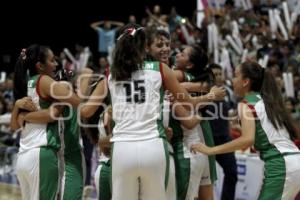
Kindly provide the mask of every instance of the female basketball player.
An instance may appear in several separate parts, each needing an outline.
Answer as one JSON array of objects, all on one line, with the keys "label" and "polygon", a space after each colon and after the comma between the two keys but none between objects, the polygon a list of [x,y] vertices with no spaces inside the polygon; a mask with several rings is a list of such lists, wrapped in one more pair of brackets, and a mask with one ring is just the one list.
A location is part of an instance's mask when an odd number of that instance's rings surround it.
[{"label": "female basketball player", "polygon": [[[35,123],[26,123],[25,128],[22,132],[20,144],[21,146],[18,159],[19,167],[19,178],[21,183],[22,193],[26,200],[26,195],[30,195],[30,199],[34,198],[38,198],[43,195],[50,199],[56,198],[57,192],[53,191],[58,189],[58,178],[55,174],[54,171],[58,174],[58,165],[57,152],[61,146],[61,142],[64,141],[64,160],[66,161],[64,177],[65,177],[63,187],[65,192],[61,197],[66,198],[67,193],[74,199],[81,199],[83,185],[83,181],[71,181],[74,180],[83,179],[82,158],[80,154],[79,135],[78,131],[77,114],[69,108],[65,108],[61,111],[63,116],[70,115],[72,120],[67,120],[60,126],[65,126],[64,134],[59,129],[58,122],[38,124],[36,123],[41,123],[42,119],[37,120]],[[31,45],[19,59],[16,66],[15,90],[16,97],[19,98],[28,95],[39,108],[46,109],[55,101],[61,100],[76,106],[80,104],[81,100],[66,84],[58,83],[52,79],[57,64],[52,52],[48,47],[37,45]],[[85,117],[90,116],[96,109],[98,105],[91,105],[90,102],[100,102],[104,93],[102,82],[100,82],[97,87],[92,96],[100,96],[99,100],[94,99],[89,101],[80,108],[80,114]],[[28,166],[24,166],[22,159],[30,160],[28,158],[34,159],[38,162],[30,162],[31,166],[44,175],[36,173],[33,177],[32,171],[28,171]],[[16,109],[13,113],[12,124],[16,122],[16,114],[18,114],[18,109],[16,105]],[[46,153],[51,152],[52,154],[47,157],[43,157],[44,148],[46,148]],[[53,159],[53,166],[46,163],[47,159],[50,160],[49,156]],[[27,84],[26,74],[28,69],[30,78]],[[33,178],[35,185],[30,184]],[[50,166],[53,173],[49,173]],[[51,182],[53,187],[48,187]],[[39,169],[44,165],[43,170]],[[68,156],[73,158],[68,160]]]},{"label": "female basketball player", "polygon": [[192,151],[202,152],[209,155],[231,152],[243,148],[253,145],[260,152],[260,157],[264,162],[264,180],[258,198],[259,200],[276,199],[294,199],[300,189],[300,151],[294,144],[291,139],[299,137],[292,123],[291,117],[288,113],[285,108],[282,97],[276,85],[274,77],[257,63],[248,61],[243,63],[236,69],[233,84],[235,94],[239,96],[244,97],[243,101],[239,103],[239,116],[241,121],[242,131],[242,136],[230,142],[214,147],[208,147],[201,143],[192,146]]},{"label": "female basketball player", "polygon": [[157,62],[144,62],[146,41],[144,29],[136,25],[130,24],[125,26],[117,42],[111,72],[108,81],[112,101],[114,126],[112,140],[113,144],[112,157],[112,199],[137,199],[139,187],[138,178],[141,178],[141,199],[166,199],[165,188],[168,178],[166,177],[169,163],[163,124],[161,104],[163,102],[164,90],[163,86],[173,94],[178,101],[183,102],[188,102],[195,106],[201,102],[207,102],[224,97],[224,89],[213,87],[209,94],[199,97],[190,97],[185,89],[182,88],[171,70],[167,65]]}]

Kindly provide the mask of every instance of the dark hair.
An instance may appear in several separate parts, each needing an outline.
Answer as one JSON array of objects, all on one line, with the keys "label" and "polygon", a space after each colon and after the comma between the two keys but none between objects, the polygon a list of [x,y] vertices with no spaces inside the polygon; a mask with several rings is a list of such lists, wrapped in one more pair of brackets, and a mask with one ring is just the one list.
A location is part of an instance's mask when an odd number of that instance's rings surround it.
[{"label": "dark hair", "polygon": [[118,80],[125,80],[131,78],[131,74],[142,66],[145,54],[146,35],[144,31],[139,25],[135,24],[128,24],[122,28],[121,33],[122,33],[119,37],[117,41],[114,53],[112,66],[111,71],[112,78]]},{"label": "dark hair", "polygon": [[147,46],[149,46],[154,42],[155,38],[160,37],[158,36],[162,36],[168,39],[169,40],[171,39],[170,35],[171,34],[166,31],[167,30],[161,29],[157,29],[157,27],[150,27],[146,29],[146,36]]},{"label": "dark hair", "polygon": [[[151,27],[147,27],[145,31],[146,35],[146,41],[147,47],[150,47],[153,42],[154,42],[155,38],[164,37],[168,39],[168,40],[172,40],[171,39],[170,33],[163,29],[159,29],[155,26],[149,26]],[[150,61],[158,61],[157,58],[155,58],[148,52],[147,51],[145,60]],[[171,56],[169,59],[169,63],[173,63],[172,58]]]},{"label": "dark hair", "polygon": [[[155,38],[164,37],[168,39],[169,40],[171,40],[170,33],[163,29],[159,29],[155,26],[149,26],[151,27],[147,27],[145,31],[146,35],[146,43],[147,47],[150,47],[153,42],[154,42]],[[150,61],[158,61],[157,58],[155,58],[148,52],[147,51],[145,60]],[[171,56],[169,59],[169,63],[173,63]]]},{"label": "dark hair", "polygon": [[214,82],[214,75],[211,69],[207,67],[208,61],[208,57],[204,50],[198,45],[191,45],[191,52],[189,56],[189,60],[194,66],[193,68],[189,69],[187,69],[187,72],[191,74],[196,78],[194,80],[195,82],[200,81],[204,81],[210,84],[213,84]]},{"label": "dark hair", "polygon": [[268,119],[269,119],[276,130],[285,127],[289,134],[292,139],[299,138],[298,134],[292,122],[291,116],[286,110],[282,96],[279,90],[276,86],[276,81],[272,74],[264,69],[257,63],[252,61],[248,61],[241,64],[241,72],[243,77],[250,79],[251,86],[250,90],[255,92],[259,92],[264,102],[265,108],[267,115]]},{"label": "dark hair", "polygon": [[209,67],[211,70],[216,69],[222,70],[222,68],[219,64],[213,63],[212,62],[209,66]]},{"label": "dark hair", "polygon": [[15,67],[14,86],[14,96],[15,100],[19,99],[23,97],[27,96],[27,85],[28,75],[31,76],[38,74],[38,72],[36,68],[36,62],[40,62],[44,64],[46,63],[47,56],[50,49],[49,47],[36,44],[29,46],[26,50],[22,51],[22,53],[17,60]]}]

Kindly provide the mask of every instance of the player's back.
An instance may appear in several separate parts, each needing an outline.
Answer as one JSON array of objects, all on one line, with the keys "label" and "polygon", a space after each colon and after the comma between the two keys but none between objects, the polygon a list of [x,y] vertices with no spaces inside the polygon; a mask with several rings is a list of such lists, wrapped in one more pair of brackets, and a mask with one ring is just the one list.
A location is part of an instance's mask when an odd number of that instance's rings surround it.
[{"label": "player's back", "polygon": [[113,119],[115,123],[115,126],[113,130],[113,136],[112,141],[129,141],[144,140],[159,137],[165,137],[165,134],[162,122],[162,105],[164,93],[162,77],[159,62],[145,62],[143,68],[132,73],[131,80],[119,81],[113,80],[111,76],[109,76],[109,87],[111,95],[113,110]]}]

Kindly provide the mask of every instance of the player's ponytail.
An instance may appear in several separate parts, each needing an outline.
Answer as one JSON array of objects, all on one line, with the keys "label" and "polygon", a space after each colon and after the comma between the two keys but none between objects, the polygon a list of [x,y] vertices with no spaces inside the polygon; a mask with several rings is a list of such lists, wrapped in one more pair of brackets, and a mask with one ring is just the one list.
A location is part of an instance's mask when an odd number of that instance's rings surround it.
[{"label": "player's ponytail", "polygon": [[141,68],[143,64],[143,61],[145,56],[145,52],[146,36],[143,28],[138,25],[134,24],[127,24],[122,30],[122,34],[118,37],[113,57],[113,61],[111,69],[111,74],[113,79],[120,80],[125,80],[130,78],[132,73],[133,72]]}]

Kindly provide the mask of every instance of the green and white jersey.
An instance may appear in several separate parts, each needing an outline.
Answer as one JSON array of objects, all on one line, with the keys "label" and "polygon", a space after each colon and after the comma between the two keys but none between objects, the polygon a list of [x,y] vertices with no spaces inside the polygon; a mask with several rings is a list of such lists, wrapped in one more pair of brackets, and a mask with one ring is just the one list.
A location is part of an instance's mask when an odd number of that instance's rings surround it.
[{"label": "green and white jersey", "polygon": [[179,153],[183,154],[184,158],[189,158],[195,155],[196,154],[191,153],[190,150],[191,145],[196,144],[201,142],[205,143],[203,132],[200,123],[195,126],[195,127],[191,129],[187,129],[182,125],[181,125],[180,121],[172,118],[170,124],[173,131],[173,135],[172,142],[174,148],[176,152],[181,152]]},{"label": "green and white jersey", "polygon": [[[175,165],[178,158],[183,159],[189,159],[196,155],[190,154],[190,146],[195,143],[202,142],[206,144],[207,146],[211,147],[215,146],[214,144],[212,130],[208,121],[202,120],[197,126],[190,130],[186,129],[181,125],[180,121],[176,119],[172,116],[170,116],[170,126],[173,131],[173,136],[171,142],[174,149]],[[210,179],[213,183],[217,178],[215,161],[215,157],[215,155],[208,156]],[[187,72],[184,72],[184,77],[185,81],[192,81],[196,78],[193,75]]]},{"label": "green and white jersey", "polygon": [[78,121],[78,116],[77,109],[72,107],[66,106],[63,109],[62,115],[64,118],[68,118],[70,119],[66,120],[63,121],[64,125],[64,136],[63,140],[64,140],[63,150],[65,155],[68,155],[74,152],[76,152],[76,153],[81,150],[83,145],[81,144],[82,142]]},{"label": "green and white jersey", "polygon": [[[21,135],[20,142],[20,147],[19,152],[23,152],[31,149],[40,147],[45,146],[53,148],[57,150],[60,148],[60,142],[58,122],[56,121],[54,122],[45,124],[31,123],[26,123]],[[33,102],[37,105],[38,109],[46,109],[51,105],[51,101],[46,101],[48,100],[41,99],[38,93],[38,83],[41,75],[37,75],[30,78],[27,85],[28,91],[27,95],[32,98]]]},{"label": "green and white jersey", "polygon": [[162,106],[164,94],[162,75],[161,75],[159,62],[144,62],[143,68],[132,73],[130,80],[124,81],[117,81],[112,79],[111,75],[109,76],[108,81],[112,104],[113,112],[113,119],[115,123],[115,126],[113,130],[113,136],[111,141],[130,141],[145,140],[160,137],[166,138],[162,120]]},{"label": "green and white jersey", "polygon": [[260,152],[260,156],[262,160],[266,160],[275,156],[279,156],[283,155],[287,153],[298,153],[300,152],[293,142],[292,142],[286,129],[285,128],[281,128],[277,131],[270,121],[267,116],[264,103],[259,93],[251,93],[244,98],[244,101],[253,112],[254,116],[257,117],[255,123],[256,127],[255,136],[255,142],[254,147]]}]

